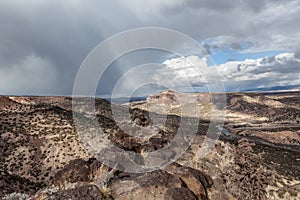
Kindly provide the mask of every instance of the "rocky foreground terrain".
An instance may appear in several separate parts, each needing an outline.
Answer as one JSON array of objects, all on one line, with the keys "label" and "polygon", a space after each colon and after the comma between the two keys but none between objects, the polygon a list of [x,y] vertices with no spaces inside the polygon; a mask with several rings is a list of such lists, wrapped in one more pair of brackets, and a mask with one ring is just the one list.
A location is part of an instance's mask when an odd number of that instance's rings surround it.
[{"label": "rocky foreground terrain", "polygon": [[[246,199],[300,199],[300,107],[299,102],[300,92],[266,93],[226,93],[227,104],[223,107],[212,102],[212,96],[208,94],[183,94],[172,91],[166,91],[160,94],[150,96],[144,101],[134,102],[124,105],[114,105],[112,111],[110,102],[102,99],[95,99],[95,116],[103,132],[102,139],[109,141],[124,150],[137,153],[135,163],[146,163],[150,152],[158,150],[169,144],[177,134],[183,117],[188,121],[195,121],[193,111],[181,112],[182,108],[189,109],[182,102],[196,103],[200,113],[199,123],[194,140],[184,153],[173,163],[160,169],[144,173],[131,173],[120,170],[122,166],[110,167],[100,161],[101,156],[111,152],[93,152],[86,142],[86,138],[92,142],[95,131],[90,125],[93,109],[86,104],[89,98],[77,98],[75,104],[82,108],[72,113],[72,99],[68,97],[0,97],[0,199],[154,199],[211,199],[215,200]],[[221,108],[227,112],[223,127],[215,127],[215,131],[221,131],[220,137],[206,157],[199,158],[197,153],[205,138],[211,120],[221,120],[221,116],[211,119],[212,113],[220,113]],[[79,124],[84,133],[80,135],[74,123],[73,115],[80,116]],[[146,140],[135,136],[145,129],[149,135]],[[154,122],[164,122],[159,126],[153,126]],[[216,99],[219,94],[213,94]],[[196,102],[189,102],[192,98]],[[159,104],[159,109],[154,107]]]}]

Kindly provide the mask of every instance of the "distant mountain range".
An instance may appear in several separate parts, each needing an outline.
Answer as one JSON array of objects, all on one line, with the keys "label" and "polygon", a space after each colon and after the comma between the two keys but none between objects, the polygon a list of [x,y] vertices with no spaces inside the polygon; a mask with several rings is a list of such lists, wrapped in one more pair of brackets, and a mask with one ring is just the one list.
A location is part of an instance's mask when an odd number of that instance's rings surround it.
[{"label": "distant mountain range", "polygon": [[278,91],[294,90],[300,90],[300,84],[296,85],[282,86],[267,87],[261,88],[256,88],[244,90],[245,92],[256,91],[262,91],[266,92],[270,91],[271,92],[276,91],[280,92]]}]

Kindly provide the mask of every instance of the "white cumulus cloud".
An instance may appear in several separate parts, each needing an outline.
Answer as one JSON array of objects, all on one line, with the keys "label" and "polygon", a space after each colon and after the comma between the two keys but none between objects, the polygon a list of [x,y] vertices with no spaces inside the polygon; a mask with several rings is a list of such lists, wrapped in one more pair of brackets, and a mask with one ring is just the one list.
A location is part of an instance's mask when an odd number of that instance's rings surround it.
[{"label": "white cumulus cloud", "polygon": [[[294,53],[282,53],[275,56],[255,59],[247,59],[243,61],[231,61],[220,65],[212,66],[207,66],[206,58],[201,59],[196,56],[192,56],[185,58],[176,58],[164,61],[165,67],[156,72],[156,79],[172,84],[176,87],[186,87],[188,82],[193,86],[201,86],[207,84],[211,84],[217,81],[221,81],[224,83],[226,90],[233,91],[241,91],[249,89],[266,87],[295,85],[300,84],[300,59],[296,57]],[[204,78],[199,78],[202,74]],[[200,74],[197,69],[200,69]]]}]

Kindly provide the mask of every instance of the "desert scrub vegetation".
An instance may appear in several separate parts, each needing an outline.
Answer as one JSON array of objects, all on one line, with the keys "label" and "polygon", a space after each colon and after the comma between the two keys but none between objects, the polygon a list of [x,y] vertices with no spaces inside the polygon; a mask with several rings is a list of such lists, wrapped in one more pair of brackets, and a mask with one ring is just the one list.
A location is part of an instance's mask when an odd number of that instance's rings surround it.
[{"label": "desert scrub vegetation", "polygon": [[18,193],[14,192],[14,193],[9,194],[4,197],[3,196],[3,200],[27,200],[29,197],[29,195],[22,193]]},{"label": "desert scrub vegetation", "polygon": [[235,151],[234,166],[229,166],[225,172],[224,179],[228,190],[232,195],[238,199],[250,200],[255,199],[266,199],[266,189],[269,184],[273,183],[274,177],[273,172],[266,169],[262,164],[263,162],[261,154],[254,154],[252,147],[256,144],[250,144],[247,139],[242,139],[238,141],[237,147]]}]

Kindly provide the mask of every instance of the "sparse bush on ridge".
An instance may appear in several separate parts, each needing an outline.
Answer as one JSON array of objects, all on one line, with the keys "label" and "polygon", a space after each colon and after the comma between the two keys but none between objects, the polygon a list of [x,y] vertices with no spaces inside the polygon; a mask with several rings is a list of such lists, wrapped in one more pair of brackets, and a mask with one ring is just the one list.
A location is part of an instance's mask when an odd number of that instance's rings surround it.
[{"label": "sparse bush on ridge", "polygon": [[247,139],[242,139],[238,141],[237,148],[235,154],[236,155],[234,161],[235,163],[233,168],[229,167],[225,175],[225,179],[227,188],[229,192],[233,194],[236,198],[241,199],[249,200],[256,199],[266,199],[266,189],[268,185],[272,183],[274,179],[274,175],[272,171],[267,170],[262,164],[263,162],[261,154],[255,154],[253,151],[252,146],[256,144],[249,143]]},{"label": "sparse bush on ridge", "polygon": [[3,196],[3,200],[27,200],[29,197],[29,195],[22,193],[18,193],[14,192],[14,193],[9,194],[4,197]]}]

